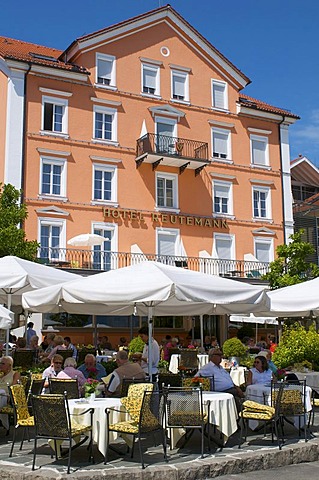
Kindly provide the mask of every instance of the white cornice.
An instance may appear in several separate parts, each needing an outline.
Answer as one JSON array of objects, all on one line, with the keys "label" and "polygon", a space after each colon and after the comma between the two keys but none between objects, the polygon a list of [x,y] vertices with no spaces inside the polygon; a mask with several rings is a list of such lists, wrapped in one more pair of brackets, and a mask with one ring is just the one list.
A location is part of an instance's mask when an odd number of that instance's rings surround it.
[{"label": "white cornice", "polygon": [[92,97],[90,98],[92,102],[97,103],[108,105],[116,107],[118,107],[122,105],[122,102],[118,101],[109,100],[107,99],[103,99],[95,97]]},{"label": "white cornice", "polygon": [[252,231],[252,234],[255,235],[271,236],[275,236],[275,231],[272,230],[266,227],[263,227],[256,229]]},{"label": "white cornice", "polygon": [[67,92],[51,89],[43,87],[39,87],[39,90],[44,93],[60,96],[66,97],[70,97],[74,94],[73,93],[69,92]]},{"label": "white cornice", "polygon": [[47,207],[36,209],[36,212],[42,214],[48,215],[63,216],[69,216],[69,212],[63,210],[58,207],[54,206],[51,206]]},{"label": "white cornice", "polygon": [[26,62],[17,61],[13,60],[6,60],[6,62],[7,66],[11,69],[18,70],[27,71],[29,68],[29,64]]},{"label": "white cornice", "polygon": [[163,66],[163,62],[161,61],[156,60],[144,57],[140,57],[140,61],[143,63],[145,63],[158,66]]},{"label": "white cornice", "polygon": [[234,128],[235,124],[233,123],[224,122],[215,120],[213,119],[209,119],[208,122],[210,125],[214,125],[222,127],[230,128]]},{"label": "white cornice", "polygon": [[32,73],[37,74],[44,74],[53,77],[63,78],[80,81],[87,83],[88,79],[88,74],[83,73],[73,72],[66,70],[59,69],[42,66],[36,65],[32,65],[31,70]]},{"label": "white cornice", "polygon": [[243,115],[253,117],[263,118],[269,120],[286,123],[288,125],[293,124],[295,123],[297,119],[284,115],[267,112],[259,110],[252,108],[245,107],[237,103],[237,114],[239,115]]},{"label": "white cornice", "polygon": [[182,66],[174,64],[169,64],[169,67],[173,70],[179,70],[184,72],[191,73],[192,71],[193,70],[189,67]]},{"label": "white cornice", "polygon": [[232,175],[223,174],[212,172],[210,172],[210,175],[211,177],[223,180],[233,181],[236,180],[236,176]]},{"label": "white cornice", "polygon": [[111,158],[98,156],[92,155],[90,155],[90,159],[93,161],[98,161],[106,163],[122,163],[122,160],[120,159]]},{"label": "white cornice", "polygon": [[275,184],[273,183],[275,182],[261,179],[249,179],[250,183],[253,184],[265,185],[270,186]]},{"label": "white cornice", "polygon": [[71,155],[71,152],[61,151],[59,151],[48,149],[37,147],[37,151],[41,154],[51,155],[53,156],[57,156],[66,157]]},{"label": "white cornice", "polygon": [[249,132],[265,135],[269,135],[273,132],[270,130],[266,130],[250,127],[248,127],[248,131],[251,131]]}]

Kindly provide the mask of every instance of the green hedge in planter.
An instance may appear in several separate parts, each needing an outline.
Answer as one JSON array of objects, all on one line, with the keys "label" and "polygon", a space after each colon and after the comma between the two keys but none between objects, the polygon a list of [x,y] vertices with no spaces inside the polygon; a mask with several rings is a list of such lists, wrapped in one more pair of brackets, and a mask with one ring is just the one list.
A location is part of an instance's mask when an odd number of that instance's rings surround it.
[{"label": "green hedge in planter", "polygon": [[223,347],[223,351],[224,357],[228,358],[231,357],[238,357],[240,358],[245,356],[247,352],[247,348],[245,346],[238,338],[234,337],[229,339],[224,342]]}]

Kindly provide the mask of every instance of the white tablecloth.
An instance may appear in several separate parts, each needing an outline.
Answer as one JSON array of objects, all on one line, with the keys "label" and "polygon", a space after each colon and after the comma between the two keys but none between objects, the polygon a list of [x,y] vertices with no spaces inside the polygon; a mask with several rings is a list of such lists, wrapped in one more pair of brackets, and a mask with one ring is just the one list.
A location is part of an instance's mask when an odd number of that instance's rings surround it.
[{"label": "white tablecloth", "polygon": [[231,368],[230,373],[230,375],[235,385],[239,386],[245,383],[245,371],[247,370],[246,367],[240,366],[236,367]]},{"label": "white tablecloth", "polygon": [[312,387],[315,389],[319,389],[319,372],[315,372],[311,371],[313,372],[292,372],[295,373],[299,380],[303,380],[306,379],[306,382],[307,386]]},{"label": "white tablecloth", "polygon": [[[247,386],[246,391],[246,398],[253,401],[264,404],[264,399],[269,406],[271,402],[270,394],[271,394],[271,386],[266,386],[262,384],[256,384]],[[312,410],[311,399],[311,388],[308,386],[306,386],[306,411],[309,412]],[[249,425],[251,429],[257,428],[259,422],[252,420],[254,421],[249,421]],[[296,417],[294,421],[296,427],[298,424],[298,417]]]},{"label": "white tablecloth", "polygon": [[[107,438],[107,431],[106,426],[107,426],[105,409],[113,407],[123,412],[111,412],[110,417],[110,422],[115,423],[129,419],[128,414],[125,414],[125,409],[120,402],[120,398],[99,398],[91,402],[83,403],[79,400],[69,400],[70,413],[80,413],[89,408],[94,408],[93,423],[93,440],[97,445],[100,452],[105,455],[106,442]],[[74,418],[79,423],[87,423],[89,420],[89,414],[88,414]],[[116,432],[110,432],[110,442],[114,441],[117,437]]]},{"label": "white tablecloth", "polygon": [[[169,367],[170,372],[175,373],[175,374],[178,373],[178,368],[180,356],[179,354],[173,354],[171,357]],[[208,355],[204,354],[199,354],[198,356],[197,354],[199,364],[199,368],[200,368],[206,364],[208,363],[209,359]]]}]

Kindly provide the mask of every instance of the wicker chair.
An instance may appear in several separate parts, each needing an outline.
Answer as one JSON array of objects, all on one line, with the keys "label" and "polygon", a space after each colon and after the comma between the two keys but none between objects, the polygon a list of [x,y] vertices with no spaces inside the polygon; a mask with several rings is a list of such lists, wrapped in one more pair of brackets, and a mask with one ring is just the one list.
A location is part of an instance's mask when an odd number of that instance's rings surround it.
[{"label": "wicker chair", "polygon": [[50,378],[48,379],[49,383],[49,390],[51,394],[59,394],[63,395],[65,391],[67,395],[67,399],[72,399],[79,398],[79,388],[77,379],[66,379],[54,378]]},{"label": "wicker chair", "polygon": [[[50,394],[48,395],[36,395],[32,397],[32,403],[34,415],[35,427],[34,452],[32,470],[34,470],[37,450],[37,443],[38,439],[50,439],[54,441],[56,457],[58,461],[57,448],[57,441],[68,441],[68,462],[67,473],[70,474],[71,454],[72,450],[80,446],[89,438],[89,460],[93,461],[92,450],[92,429],[93,409],[88,409],[78,414],[70,415],[67,397],[66,395],[60,395]],[[90,424],[81,424],[74,421],[73,417],[79,417],[90,412]],[[80,442],[72,446],[73,439],[79,436],[85,436]]]},{"label": "wicker chair", "polygon": [[182,381],[182,386],[185,387],[190,387],[194,388],[199,384],[200,384],[203,391],[214,391],[214,378],[213,376],[211,377],[203,377],[183,378]]},{"label": "wicker chair", "polygon": [[63,365],[65,360],[67,358],[69,358],[73,356],[73,351],[71,350],[67,350],[69,349],[64,350],[60,349],[62,350],[58,350],[57,353],[62,356],[63,360]]},{"label": "wicker chair", "polygon": [[188,387],[183,387],[179,388],[175,387],[163,387],[166,436],[171,438],[171,449],[172,447],[172,429],[186,429],[184,447],[196,429],[199,429],[201,433],[201,459],[204,455],[204,442],[205,426],[208,430],[207,439],[208,437],[208,448],[210,452],[209,416],[205,414],[203,406],[202,391],[201,387],[192,388]]},{"label": "wicker chair", "polygon": [[27,402],[29,407],[31,407],[31,396],[34,395],[40,395],[42,392],[44,387],[45,379],[32,378],[32,376],[31,376],[26,387]]},{"label": "wicker chair", "polygon": [[123,378],[121,384],[120,398],[121,397],[126,397],[128,396],[128,392],[130,385],[135,384],[141,383],[145,384],[147,380],[143,379],[137,379],[133,378],[131,379],[127,378]]},{"label": "wicker chair", "polygon": [[164,386],[181,387],[182,385],[182,378],[180,374],[176,374],[169,372],[161,372],[163,373],[159,373],[158,381],[159,389],[161,392],[163,387]]},{"label": "wicker chair", "polygon": [[198,370],[198,356],[197,358],[198,353],[197,349],[184,349],[186,350],[181,350],[180,355],[179,367],[180,367],[184,368],[182,369],[188,371],[193,372]]},{"label": "wicker chair", "polygon": [[249,420],[254,420],[264,423],[265,428],[267,424],[271,424],[271,436],[272,444],[274,441],[274,430],[276,436],[279,449],[281,450],[283,442],[283,438],[280,440],[278,429],[280,422],[280,413],[283,390],[283,382],[272,382],[271,387],[271,406],[259,403],[249,400],[244,401],[242,405],[242,409],[239,414],[242,420],[241,425],[241,436],[239,445],[239,449],[243,441],[243,436],[246,442],[248,425]]},{"label": "wicker chair", "polygon": [[17,384],[9,387],[9,393],[11,402],[13,409],[14,420],[13,439],[9,456],[10,457],[12,456],[15,442],[16,438],[16,434],[18,427],[22,427],[23,431],[22,442],[21,440],[20,450],[22,450],[23,445],[25,437],[25,432],[30,429],[34,427],[34,417],[30,415],[27,402],[27,398],[25,392],[24,386],[21,384]]},{"label": "wicker chair", "polygon": [[[167,461],[166,448],[166,439],[163,427],[163,402],[160,392],[153,390],[153,384],[144,384],[148,390],[144,390],[142,397],[134,398],[133,393],[133,389],[142,385],[131,385],[129,395],[123,403],[132,420],[120,422],[113,424],[109,423],[109,415],[112,409],[106,409],[107,419],[107,442],[105,454],[105,459],[104,463],[106,464],[108,459],[109,439],[109,432],[115,432],[133,436],[133,445],[131,451],[131,457],[133,457],[135,441],[137,437],[139,448],[141,465],[144,470],[145,466],[141,442],[143,437],[149,434],[154,434],[156,432],[161,432],[164,455],[165,460]],[[143,390],[140,388],[139,395]]]},{"label": "wicker chair", "polygon": [[307,420],[306,397],[306,380],[294,380],[283,383],[283,391],[281,400],[280,413],[280,417],[282,428],[285,421],[293,425],[294,423],[288,417],[298,418],[298,430],[299,438],[301,435],[301,428],[304,427],[304,438],[306,443],[308,439],[307,432]]},{"label": "wicker chair", "polygon": [[93,354],[95,357],[96,353],[96,352],[95,348],[89,349],[90,348],[86,348],[82,349],[79,349],[78,351],[77,364],[79,365],[83,363],[87,354]]}]

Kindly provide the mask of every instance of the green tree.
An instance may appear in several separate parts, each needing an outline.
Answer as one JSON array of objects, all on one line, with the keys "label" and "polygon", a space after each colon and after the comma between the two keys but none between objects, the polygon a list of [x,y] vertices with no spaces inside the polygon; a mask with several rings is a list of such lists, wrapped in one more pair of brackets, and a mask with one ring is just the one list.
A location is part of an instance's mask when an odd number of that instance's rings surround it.
[{"label": "green tree", "polygon": [[26,240],[24,231],[21,227],[28,215],[26,204],[21,203],[21,191],[17,190],[13,185],[9,184],[4,185],[0,183],[0,257],[8,255],[14,255],[21,258],[29,260],[36,260],[37,250],[39,246],[38,242],[34,240],[30,241]]},{"label": "green tree", "polygon": [[313,246],[309,243],[302,240],[303,231],[302,229],[288,237],[291,241],[288,245],[284,244],[277,247],[276,252],[278,257],[269,265],[270,271],[262,278],[269,281],[270,288],[275,289],[303,282],[312,278],[319,276],[319,267],[315,264],[307,261],[307,257],[314,252]]}]

